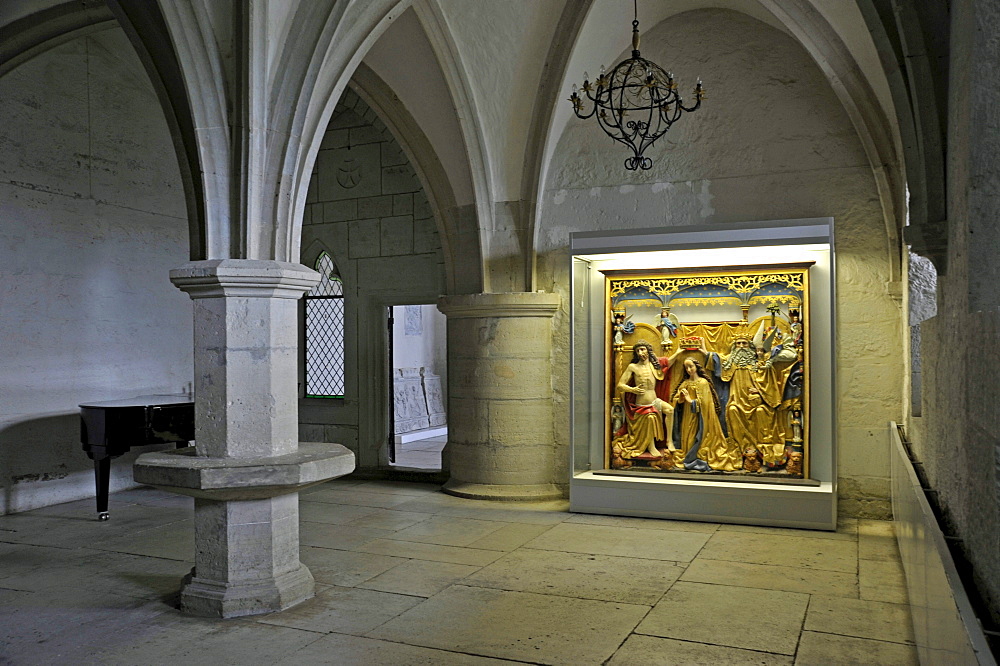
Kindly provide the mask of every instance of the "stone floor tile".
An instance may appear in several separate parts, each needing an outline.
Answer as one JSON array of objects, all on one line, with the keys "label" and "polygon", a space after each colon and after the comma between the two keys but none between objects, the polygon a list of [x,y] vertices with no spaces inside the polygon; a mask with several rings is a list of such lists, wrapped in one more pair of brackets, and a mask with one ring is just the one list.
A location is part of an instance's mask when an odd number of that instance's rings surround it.
[{"label": "stone floor tile", "polygon": [[461,518],[535,524],[555,524],[563,521],[571,516],[567,513],[568,500],[555,500],[543,502],[510,502],[479,500],[469,500],[440,493],[412,499],[409,503],[394,507],[400,510],[431,513]]},{"label": "stone floor tile", "polygon": [[4,541],[56,547],[91,547],[97,543],[159,527],[166,523],[183,521],[191,518],[194,512],[176,508],[167,508],[152,510],[151,507],[109,500],[110,521],[97,521],[92,501],[78,501],[0,517],[0,527]]},{"label": "stone floor tile", "polygon": [[581,524],[649,529],[657,529],[671,531],[680,531],[713,533],[720,528],[719,524],[688,521],[665,520],[649,518],[628,517],[591,514],[574,514],[564,522],[571,524]]},{"label": "stone floor tile", "polygon": [[899,561],[900,557],[896,538],[891,528],[891,522],[887,533],[878,533],[863,523],[879,523],[885,521],[862,521],[862,525],[859,530],[858,542],[859,550],[859,559],[866,560],[891,561]]},{"label": "stone floor tile", "polygon": [[689,642],[642,635],[631,635],[608,663],[608,666],[718,666],[722,664],[733,666],[791,666],[793,657],[788,656],[721,646]]},{"label": "stone floor tile", "polygon": [[334,479],[318,484],[310,486],[304,489],[299,491],[300,497],[309,494],[316,492],[333,489],[343,489],[355,487],[366,481],[348,476]]},{"label": "stone floor tile", "polygon": [[909,603],[905,574],[901,563],[898,559],[894,561],[864,560],[859,560],[859,595],[861,599],[903,604]]},{"label": "stone floor tile", "polygon": [[[73,524],[97,525],[109,531],[138,531],[152,525],[188,519],[193,515],[193,499],[189,498],[176,506],[168,507],[163,503],[168,498],[156,493],[148,503],[143,503],[119,500],[116,493],[113,501],[109,500],[109,521],[101,521],[97,519],[95,500],[91,499],[81,500],[37,509],[29,513],[33,516],[41,516],[64,519]],[[155,512],[148,510],[151,506],[156,508]]]},{"label": "stone floor tile", "polygon": [[165,603],[105,593],[89,592],[82,594],[72,594],[65,590],[34,592],[0,589],[0,662],[7,664],[93,663],[85,657],[94,647],[102,645],[111,647],[124,643],[128,644],[136,633],[154,625],[158,616],[171,610]]},{"label": "stone floor tile", "polygon": [[783,566],[753,564],[718,560],[709,560],[698,557],[688,566],[681,577],[683,581],[779,590],[809,594],[822,594],[832,596],[840,596],[857,599],[859,595],[857,576],[851,573]]},{"label": "stone floor tile", "polygon": [[194,507],[194,498],[182,495],[171,493],[147,486],[142,486],[117,492],[112,496],[118,501],[145,506],[179,509],[193,513]]},{"label": "stone floor tile", "polygon": [[176,666],[181,663],[187,666],[245,666],[249,664],[270,664],[320,639],[321,634],[290,628],[260,624],[247,620],[228,620],[191,618],[173,611],[161,615],[155,625],[140,628],[126,640],[106,648],[100,647],[94,650],[92,658],[80,663],[124,666]]},{"label": "stone floor tile", "polygon": [[420,451],[427,451],[441,453],[445,445],[445,442],[426,440],[422,440],[413,443],[413,447],[409,450]]},{"label": "stone floor tile", "polygon": [[648,561],[637,562],[634,558],[537,550],[523,548],[508,554],[464,580],[466,585],[617,602],[642,604],[653,606],[684,570],[680,567],[669,563]]},{"label": "stone floor tile", "polygon": [[[185,617],[176,610],[177,594],[194,555],[191,499],[141,487],[111,495],[111,522],[96,522],[92,498],[0,518],[0,663],[224,664],[271,663],[302,653],[298,663],[327,663],[339,648],[356,657],[355,663],[476,663],[487,655],[536,663],[599,663],[611,655],[643,615],[639,611],[630,623],[620,619],[650,600],[670,579],[619,581],[617,572],[649,566],[679,571],[673,563],[705,546],[656,606],[677,631],[712,627],[711,617],[766,617],[769,631],[776,615],[761,598],[803,591],[814,595],[807,628],[798,653],[802,663],[884,662],[908,664],[913,650],[897,636],[881,641],[829,633],[877,623],[864,615],[884,616],[878,602],[904,612],[889,623],[910,632],[904,580],[898,555],[865,544],[855,573],[832,568],[857,536],[871,544],[890,543],[891,524],[877,521],[842,520],[837,535],[643,519],[568,514],[565,502],[519,503],[469,501],[420,486],[410,493],[405,484],[340,479],[310,488],[302,494],[302,559],[316,577],[320,601],[308,613],[299,607],[265,617],[231,620]],[[662,658],[691,664],[704,657],[716,663],[738,663],[743,656],[787,663],[770,645],[747,652],[744,645],[713,645],[687,635],[666,637],[635,633],[619,650],[614,663]],[[454,643],[476,647],[477,651],[445,645],[412,645],[324,633],[348,630],[357,633],[408,617],[419,633],[447,642],[456,615],[459,619]],[[396,534],[432,519],[448,534],[447,524],[497,524],[497,528],[461,547],[394,539]],[[860,598],[841,599],[875,606],[837,608],[837,598],[850,589],[856,572]],[[702,593],[670,612],[666,602],[691,585]],[[723,612],[713,612],[706,588],[728,590]],[[760,622],[749,629],[736,625],[736,634],[761,635]],[[309,629],[280,626],[283,617],[294,617]],[[590,595],[622,598],[627,603],[577,598]],[[448,612],[447,621],[431,626],[432,619]],[[334,547],[308,546],[311,537]],[[355,589],[360,584],[389,590]],[[418,614],[424,603],[434,612]],[[826,561],[811,551],[826,551]]]},{"label": "stone floor tile", "polygon": [[369,492],[362,492],[355,487],[347,489],[335,488],[329,488],[309,494],[308,501],[313,502],[325,502],[337,504],[382,508],[390,508],[413,501],[415,496],[395,493]]},{"label": "stone floor tile", "polygon": [[712,535],[701,533],[672,531],[563,523],[546,532],[525,545],[530,548],[571,552],[610,555],[637,558],[689,562],[695,557]]},{"label": "stone floor tile", "polygon": [[77,585],[92,590],[96,589],[111,590],[120,595],[174,603],[183,586],[184,579],[190,572],[193,566],[193,562],[150,557],[130,556],[120,556],[116,561],[104,563],[108,566],[102,572],[90,577],[86,583],[78,582]]},{"label": "stone floor tile", "polygon": [[312,546],[345,550],[353,550],[370,541],[392,534],[390,530],[310,522],[301,522],[300,527],[300,544],[306,546]]},{"label": "stone floor tile", "polygon": [[551,529],[552,525],[541,525],[521,523],[504,523],[501,528],[469,544],[469,547],[492,550],[509,551],[515,550],[536,537]]},{"label": "stone floor tile", "polygon": [[900,643],[913,643],[913,635],[908,606],[904,605],[858,599],[848,599],[816,595],[812,597],[804,626],[805,630],[863,638],[867,638]]},{"label": "stone floor tile", "polygon": [[440,484],[406,482],[383,480],[378,480],[374,481],[366,481],[359,484],[356,488],[358,491],[365,492],[408,495],[417,496],[440,494]]},{"label": "stone floor tile", "polygon": [[480,570],[479,566],[420,560],[408,560],[395,567],[359,585],[361,588],[414,596],[429,597],[460,581]]},{"label": "stone floor tile", "polygon": [[291,651],[295,651],[319,640],[322,634],[283,627],[256,624],[246,620],[226,620],[189,618],[176,613],[165,627],[163,621],[151,631],[140,631],[115,645],[93,649],[92,657],[79,663],[121,666],[140,664],[144,666],[214,666],[218,664],[226,666],[245,666],[249,664],[273,664]]},{"label": "stone floor tile", "polygon": [[306,496],[299,501],[299,515],[300,521],[317,522],[331,524],[347,524],[368,516],[374,515],[384,510],[376,507],[360,506],[311,501],[311,496]]},{"label": "stone floor tile", "polygon": [[884,520],[858,519],[858,532],[860,536],[866,536],[889,537],[895,539],[895,531],[893,522]]},{"label": "stone floor tile", "polygon": [[[441,491],[437,493],[425,494],[418,497],[411,497],[409,501],[421,503],[436,507],[451,506],[458,507],[467,505],[470,501]],[[482,503],[487,504],[495,503],[488,500],[483,500]]]},{"label": "stone floor tile", "polygon": [[373,631],[367,636],[422,646],[493,657],[551,664],[598,664],[610,657],[647,611],[647,606],[597,601],[454,585]]},{"label": "stone floor tile", "polygon": [[78,576],[97,573],[99,565],[90,567],[91,563],[99,563],[101,559],[115,555],[93,549],[59,548],[29,544],[15,544],[5,543],[0,545],[0,587],[25,591],[41,591],[60,587],[74,581]]},{"label": "stone floor tile", "polygon": [[696,583],[676,582],[636,629],[636,633],[788,655],[794,655],[809,596],[792,592]]},{"label": "stone floor tile", "polygon": [[331,634],[325,636],[278,662],[276,666],[301,666],[305,664],[323,664],[327,663],[348,664],[352,666],[384,666],[388,664],[397,664],[409,666],[486,666],[519,663],[397,643],[342,634]]},{"label": "stone floor tile", "polygon": [[382,529],[395,531],[404,529],[422,522],[432,517],[432,514],[393,510],[389,509],[375,509],[373,513],[349,522],[348,525],[359,527]]},{"label": "stone floor tile", "polygon": [[852,573],[857,572],[857,544],[851,541],[743,532],[726,532],[721,530],[713,535],[699,555],[699,558],[772,565],[794,566]]},{"label": "stone floor tile", "polygon": [[398,531],[391,537],[395,540],[410,541],[455,546],[467,546],[479,539],[495,532],[503,527],[503,523],[492,521],[476,520],[438,516],[434,516],[407,528]]},{"label": "stone floor tile", "polygon": [[301,546],[300,551],[300,559],[309,569],[318,583],[347,587],[353,587],[409,560],[401,558],[350,551],[307,546]]},{"label": "stone floor tile", "polygon": [[828,531],[773,527],[749,525],[725,524],[719,527],[721,532],[746,532],[784,536],[851,541],[857,540],[857,534],[856,525],[842,530],[838,527],[838,531]]},{"label": "stone floor tile", "polygon": [[913,646],[896,643],[804,631],[801,637],[799,648],[795,662],[796,666],[853,666],[871,664],[899,666],[915,666],[919,663],[916,650]]},{"label": "stone floor tile", "polygon": [[441,469],[441,453],[418,451],[413,451],[398,454],[393,465],[397,467],[411,467],[429,470],[437,470]]},{"label": "stone floor tile", "polygon": [[138,486],[138,487],[117,491],[113,493],[112,497],[117,501],[151,506],[155,506],[164,500],[177,498],[184,499],[193,507],[193,498],[173,493],[149,486]]},{"label": "stone floor tile", "polygon": [[193,519],[170,523],[142,531],[99,540],[91,544],[92,548],[123,553],[178,560],[193,563],[195,554]]},{"label": "stone floor tile", "polygon": [[313,632],[357,634],[363,634],[381,625],[423,601],[422,598],[354,588],[333,587],[317,591],[316,596],[290,609],[261,617],[257,623],[289,627]]},{"label": "stone floor tile", "polygon": [[480,566],[484,566],[501,557],[504,553],[497,551],[463,547],[458,547],[407,541],[401,541],[390,539],[378,539],[364,544],[356,549],[361,552],[423,560]]}]

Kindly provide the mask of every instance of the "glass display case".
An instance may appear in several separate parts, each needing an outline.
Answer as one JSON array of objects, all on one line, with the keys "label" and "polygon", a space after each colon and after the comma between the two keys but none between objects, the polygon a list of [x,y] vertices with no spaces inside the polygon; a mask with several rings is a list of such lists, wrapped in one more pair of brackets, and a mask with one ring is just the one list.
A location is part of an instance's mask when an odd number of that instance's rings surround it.
[{"label": "glass display case", "polygon": [[836,528],[836,490],[834,420],[832,219],[811,219],[629,231],[571,234],[572,270],[572,402],[571,431],[573,470],[570,485],[571,511],[830,529]]}]

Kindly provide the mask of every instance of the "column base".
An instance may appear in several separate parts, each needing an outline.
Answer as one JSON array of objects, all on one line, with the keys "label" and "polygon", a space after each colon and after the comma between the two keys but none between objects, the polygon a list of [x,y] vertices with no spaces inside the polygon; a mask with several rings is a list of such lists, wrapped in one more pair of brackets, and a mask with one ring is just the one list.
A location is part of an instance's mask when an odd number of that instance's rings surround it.
[{"label": "column base", "polygon": [[556,484],[485,484],[459,481],[452,479],[442,486],[442,491],[447,494],[469,499],[504,501],[543,501],[563,499],[567,496],[564,488]]},{"label": "column base", "polygon": [[299,568],[275,578],[222,582],[197,578],[195,569],[185,578],[181,596],[181,610],[185,613],[198,616],[229,618],[274,612],[286,609],[314,596],[315,584],[312,574],[305,565],[300,564]]}]

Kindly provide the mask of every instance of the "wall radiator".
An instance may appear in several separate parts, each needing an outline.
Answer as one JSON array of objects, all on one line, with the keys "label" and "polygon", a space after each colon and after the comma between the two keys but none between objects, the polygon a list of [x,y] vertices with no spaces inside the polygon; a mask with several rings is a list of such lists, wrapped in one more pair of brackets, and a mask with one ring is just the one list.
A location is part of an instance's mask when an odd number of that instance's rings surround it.
[{"label": "wall radiator", "polygon": [[889,422],[892,496],[892,505],[898,545],[905,573],[917,650],[921,664],[975,664],[996,666],[985,636],[960,579],[953,559],[906,451],[896,423]]}]

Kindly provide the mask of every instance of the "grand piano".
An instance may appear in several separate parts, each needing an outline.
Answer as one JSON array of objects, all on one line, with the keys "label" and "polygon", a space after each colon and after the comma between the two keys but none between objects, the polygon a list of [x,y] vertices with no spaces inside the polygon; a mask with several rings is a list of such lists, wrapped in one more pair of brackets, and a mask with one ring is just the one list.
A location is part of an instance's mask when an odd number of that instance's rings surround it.
[{"label": "grand piano", "polygon": [[191,397],[186,395],[148,395],[111,401],[80,404],[81,424],[81,439],[84,451],[94,462],[97,497],[98,520],[109,520],[108,503],[110,464],[111,459],[126,453],[134,446],[175,443],[180,447],[194,439],[194,403]]}]

